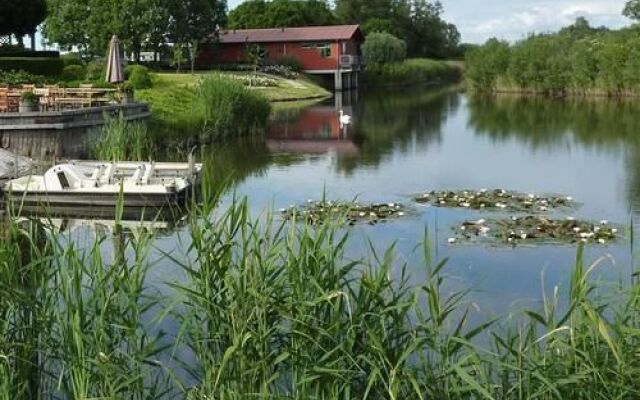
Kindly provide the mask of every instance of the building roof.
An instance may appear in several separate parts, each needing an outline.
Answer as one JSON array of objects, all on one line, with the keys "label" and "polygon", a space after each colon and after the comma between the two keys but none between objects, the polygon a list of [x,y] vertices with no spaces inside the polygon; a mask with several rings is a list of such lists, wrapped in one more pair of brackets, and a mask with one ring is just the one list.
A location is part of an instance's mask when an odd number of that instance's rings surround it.
[{"label": "building roof", "polygon": [[243,43],[247,42],[256,43],[291,42],[306,41],[347,40],[352,38],[356,35],[361,36],[362,34],[358,25],[341,25],[337,26],[298,27],[290,28],[257,29],[235,30],[229,30],[219,31],[219,43]]}]

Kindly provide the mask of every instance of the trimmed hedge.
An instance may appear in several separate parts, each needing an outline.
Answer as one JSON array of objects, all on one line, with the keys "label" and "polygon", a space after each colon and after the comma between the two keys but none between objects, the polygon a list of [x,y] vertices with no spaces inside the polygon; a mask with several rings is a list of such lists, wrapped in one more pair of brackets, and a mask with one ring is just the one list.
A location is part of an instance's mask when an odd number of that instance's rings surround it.
[{"label": "trimmed hedge", "polygon": [[4,50],[2,46],[0,46],[0,57],[6,57],[29,58],[59,58],[61,54],[57,51],[40,51],[22,50],[8,49]]},{"label": "trimmed hedge", "polygon": [[21,70],[35,75],[52,76],[60,76],[64,68],[63,61],[59,58],[35,58],[13,57],[0,57],[0,71],[4,71]]}]

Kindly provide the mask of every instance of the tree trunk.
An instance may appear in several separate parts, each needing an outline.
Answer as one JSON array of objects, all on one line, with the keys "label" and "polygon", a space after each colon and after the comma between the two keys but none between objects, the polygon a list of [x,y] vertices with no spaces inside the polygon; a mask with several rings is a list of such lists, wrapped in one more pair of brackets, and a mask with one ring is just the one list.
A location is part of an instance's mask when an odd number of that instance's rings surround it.
[{"label": "tree trunk", "polygon": [[30,34],[31,46],[31,50],[34,51],[36,50],[36,34],[35,30]]},{"label": "tree trunk", "polygon": [[24,47],[24,45],[23,36],[22,36],[15,34],[14,35],[16,39],[17,43],[17,44],[23,47]]}]

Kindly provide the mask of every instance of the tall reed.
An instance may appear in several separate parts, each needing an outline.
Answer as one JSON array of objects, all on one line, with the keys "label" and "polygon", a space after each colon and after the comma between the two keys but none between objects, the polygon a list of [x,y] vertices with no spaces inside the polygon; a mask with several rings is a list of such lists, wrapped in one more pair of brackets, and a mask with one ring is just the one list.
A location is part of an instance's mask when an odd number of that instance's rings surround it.
[{"label": "tall reed", "polygon": [[123,115],[120,114],[116,117],[111,117],[105,116],[105,123],[99,137],[93,147],[93,154],[95,158],[99,160],[118,161],[141,160],[148,160],[155,156],[155,145],[144,122],[130,122],[126,121]]},{"label": "tall reed", "polygon": [[[328,223],[311,226],[302,223],[276,221],[273,216],[251,217],[247,200],[238,200],[221,210],[221,192],[208,188],[192,212],[188,245],[184,253],[163,254],[163,268],[172,263],[185,272],[186,279],[168,284],[175,291],[172,308],[148,286],[147,274],[155,260],[150,257],[154,238],[143,231],[125,234],[116,222],[114,233],[82,245],[51,229],[46,221],[9,222],[0,245],[0,399],[67,398],[144,399],[170,398],[201,399],[406,399],[626,399],[640,397],[639,324],[640,285],[636,282],[614,290],[599,291],[590,278],[601,262],[587,265],[579,248],[569,290],[564,294],[557,289],[540,307],[472,325],[469,317],[474,310],[466,301],[466,291],[452,292],[446,285],[446,260],[432,260],[428,237],[416,249],[422,253],[425,280],[413,287],[409,282],[413,266],[400,262],[393,245],[381,252],[372,245],[364,258],[353,260],[344,256],[349,240],[348,231]],[[156,332],[154,320],[176,323],[175,337],[164,337]],[[171,370],[161,361],[174,356]]]},{"label": "tall reed", "polygon": [[212,139],[220,139],[228,137],[255,135],[264,131],[271,108],[269,101],[261,94],[248,88],[233,79],[217,74],[210,74],[203,78],[198,90],[200,100],[204,106],[204,120],[203,131],[205,135]]}]

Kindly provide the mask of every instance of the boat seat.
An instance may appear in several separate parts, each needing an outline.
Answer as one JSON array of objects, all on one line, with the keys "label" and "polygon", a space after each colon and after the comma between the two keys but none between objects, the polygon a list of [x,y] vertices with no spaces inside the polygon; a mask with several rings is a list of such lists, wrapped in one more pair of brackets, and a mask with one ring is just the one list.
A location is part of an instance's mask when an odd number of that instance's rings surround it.
[{"label": "boat seat", "polygon": [[146,169],[142,177],[142,183],[145,184],[149,184],[153,175],[154,175],[155,171],[155,163],[151,162],[153,163],[148,164],[144,164]]},{"label": "boat seat", "polygon": [[137,185],[139,185],[143,183],[143,177],[147,168],[146,169],[146,164],[140,164],[136,169],[132,177],[133,182]]}]

